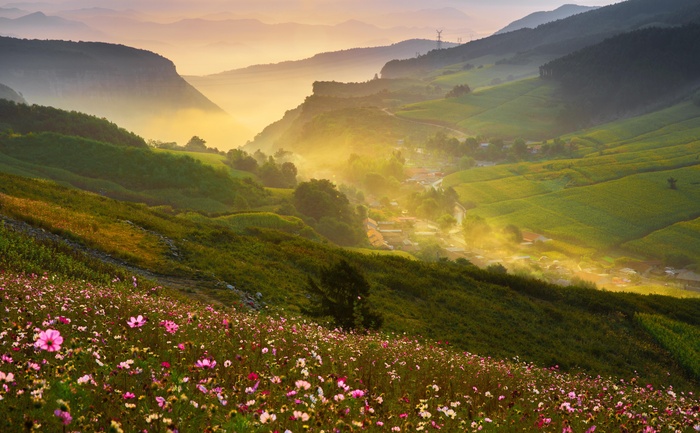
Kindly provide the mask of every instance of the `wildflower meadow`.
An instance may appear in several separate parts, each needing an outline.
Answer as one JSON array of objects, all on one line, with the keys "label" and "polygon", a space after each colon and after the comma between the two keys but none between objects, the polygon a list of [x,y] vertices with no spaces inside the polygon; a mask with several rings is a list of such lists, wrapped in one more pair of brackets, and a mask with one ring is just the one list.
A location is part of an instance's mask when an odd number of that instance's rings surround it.
[{"label": "wildflower meadow", "polygon": [[659,389],[638,381],[573,375],[513,360],[495,360],[453,349],[448,342],[424,342],[404,335],[343,333],[292,317],[282,317],[182,301],[163,289],[133,279],[100,285],[59,279],[53,275],[0,274],[0,432],[278,432],[282,433],[366,431],[377,432],[447,431],[638,432],[675,432],[700,431],[700,400],[691,392],[677,392],[671,387]]}]

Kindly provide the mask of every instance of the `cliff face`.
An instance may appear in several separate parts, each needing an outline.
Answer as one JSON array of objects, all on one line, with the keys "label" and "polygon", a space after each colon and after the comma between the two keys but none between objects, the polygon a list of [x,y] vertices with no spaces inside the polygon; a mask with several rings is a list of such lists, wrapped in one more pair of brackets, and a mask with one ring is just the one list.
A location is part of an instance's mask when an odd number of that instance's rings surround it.
[{"label": "cliff face", "polygon": [[198,110],[208,112],[221,112],[220,108],[210,101],[179,76],[172,62],[154,53],[113,44],[82,42],[28,40],[0,37],[0,81],[22,94],[28,102],[87,112],[91,114],[113,118],[165,115],[185,110]]}]

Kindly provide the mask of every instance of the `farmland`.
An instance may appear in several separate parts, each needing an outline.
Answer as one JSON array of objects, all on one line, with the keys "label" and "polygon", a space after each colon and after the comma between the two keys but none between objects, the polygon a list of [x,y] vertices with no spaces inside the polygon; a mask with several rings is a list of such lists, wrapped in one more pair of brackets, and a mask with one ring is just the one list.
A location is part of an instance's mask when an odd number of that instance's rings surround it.
[{"label": "farmland", "polygon": [[[557,240],[603,251],[621,247],[628,251],[658,258],[669,252],[683,252],[700,261],[700,251],[695,244],[700,232],[697,203],[700,198],[700,142],[698,138],[700,109],[690,103],[682,103],[671,108],[638,118],[620,121],[564,137],[572,146],[567,158],[544,161],[521,162],[461,171],[445,178],[444,186],[451,186],[458,192],[461,201],[477,206],[472,212],[485,218],[495,227],[513,224],[524,229],[541,232]],[[670,189],[669,178],[676,179],[677,189]]]}]

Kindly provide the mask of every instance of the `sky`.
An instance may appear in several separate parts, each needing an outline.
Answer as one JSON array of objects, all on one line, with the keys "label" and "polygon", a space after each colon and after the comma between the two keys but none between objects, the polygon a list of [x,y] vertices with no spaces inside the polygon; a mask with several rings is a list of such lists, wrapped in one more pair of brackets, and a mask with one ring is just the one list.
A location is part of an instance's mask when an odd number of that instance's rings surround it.
[{"label": "sky", "polygon": [[6,7],[37,7],[64,9],[98,7],[110,8],[120,10],[131,9],[153,13],[174,16],[188,16],[221,12],[237,13],[241,15],[252,14],[264,15],[278,21],[307,19],[316,20],[323,19],[332,21],[354,16],[370,15],[390,11],[432,9],[447,7],[453,7],[477,19],[492,23],[495,31],[512,21],[533,12],[544,10],[553,10],[565,3],[572,3],[589,6],[603,6],[617,2],[608,0],[464,0],[88,0],[44,0],[40,1],[25,1],[5,2]]}]

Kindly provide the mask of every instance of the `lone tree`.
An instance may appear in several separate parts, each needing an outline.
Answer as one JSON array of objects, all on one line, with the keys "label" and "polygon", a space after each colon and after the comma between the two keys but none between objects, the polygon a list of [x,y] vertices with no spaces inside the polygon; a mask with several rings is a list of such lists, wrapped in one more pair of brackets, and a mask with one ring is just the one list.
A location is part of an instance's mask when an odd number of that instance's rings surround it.
[{"label": "lone tree", "polygon": [[678,180],[672,177],[668,177],[667,181],[669,185],[670,189],[676,190],[677,188],[676,184]]},{"label": "lone tree", "polygon": [[334,321],[336,326],[346,330],[355,329],[361,330],[372,329],[377,329],[382,325],[383,317],[372,309],[369,302],[370,290],[370,285],[360,271],[342,258],[338,263],[322,268],[320,278],[320,284],[318,284],[309,276],[308,290],[312,304],[311,308],[303,309],[305,313],[315,317],[331,317]]}]

